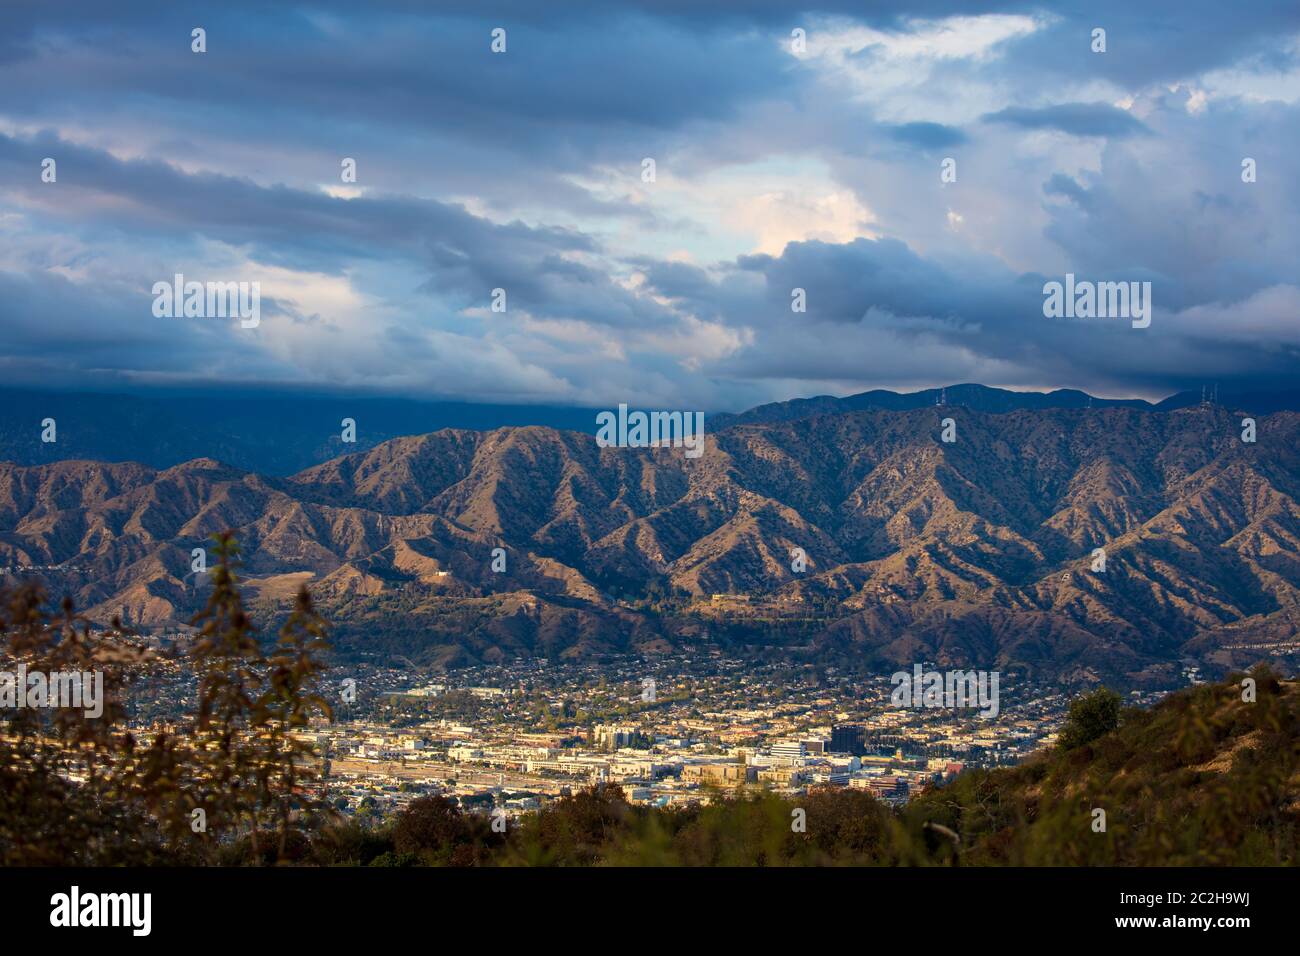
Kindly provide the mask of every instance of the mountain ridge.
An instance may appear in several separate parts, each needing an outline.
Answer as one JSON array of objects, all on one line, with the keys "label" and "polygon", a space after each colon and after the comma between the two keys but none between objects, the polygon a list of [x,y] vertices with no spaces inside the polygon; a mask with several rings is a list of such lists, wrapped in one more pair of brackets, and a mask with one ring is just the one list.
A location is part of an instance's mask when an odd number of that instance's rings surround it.
[{"label": "mountain ridge", "polygon": [[[528,425],[484,431],[453,429],[393,439],[281,477],[260,475],[206,458],[163,469],[128,463],[59,462],[36,466],[0,465],[0,566],[38,568],[98,621],[120,614],[134,626],[175,626],[196,609],[204,591],[189,556],[221,530],[237,532],[260,613],[276,614],[297,583],[308,582],[351,646],[374,646],[444,664],[522,656],[652,653],[705,641],[889,666],[922,657],[1083,677],[1170,678],[1183,656],[1222,668],[1293,653],[1300,627],[1300,414],[1282,411],[1259,419],[1256,445],[1241,442],[1239,418],[1213,406],[1162,411],[1126,406],[989,413],[950,406],[893,411],[871,409],[782,422],[741,424],[710,434],[698,461],[670,448],[598,448],[591,434]],[[1095,547],[1107,548],[1106,573],[1090,572]],[[956,442],[942,442],[942,418],[954,420]],[[491,570],[496,548],[505,554],[506,572]],[[794,571],[797,548],[807,565]]]},{"label": "mountain ridge", "polygon": [[[342,420],[350,417],[356,424],[356,449],[366,449],[393,438],[430,433],[445,428],[480,431],[534,425],[584,432],[593,431],[598,409],[547,405],[502,405],[392,398],[366,394],[319,395],[286,390],[253,392],[225,390],[124,393],[58,391],[0,388],[0,458],[29,466],[59,460],[137,461],[161,469],[206,456],[270,476],[287,476],[355,450],[341,440]],[[1191,391],[1175,394],[1154,405],[1138,399],[1100,399],[1070,388],[1048,392],[1014,391],[969,383],[907,393],[879,389],[843,397],[823,396],[764,404],[738,413],[711,413],[705,425],[710,432],[741,424],[803,419],[817,415],[874,408],[901,410],[931,407],[942,398],[950,405],[998,413],[1027,408],[1129,407],[1168,410],[1198,405],[1202,398]],[[1260,414],[1300,409],[1300,391],[1223,394],[1222,402]],[[43,441],[45,419],[55,419],[57,441]]]}]

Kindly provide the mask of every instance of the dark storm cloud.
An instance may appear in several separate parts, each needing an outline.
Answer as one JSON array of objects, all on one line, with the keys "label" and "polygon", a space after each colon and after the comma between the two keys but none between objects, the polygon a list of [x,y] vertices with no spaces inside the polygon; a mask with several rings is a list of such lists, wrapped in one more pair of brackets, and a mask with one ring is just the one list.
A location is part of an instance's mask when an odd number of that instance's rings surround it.
[{"label": "dark storm cloud", "polygon": [[[201,367],[213,381],[274,381],[292,376],[292,367],[264,354],[250,337],[229,334],[234,323],[153,318],[148,286],[76,283],[56,274],[43,273],[21,276],[0,271],[0,325],[4,330],[4,346],[0,353],[0,375],[9,384],[46,386],[51,384],[118,385],[142,381],[131,373],[147,368],[151,381],[188,380]],[[279,307],[273,300],[263,300],[263,315],[273,314]]]},{"label": "dark storm cloud", "polygon": [[[1190,387],[1209,376],[1237,386],[1288,387],[1293,383],[1299,355],[1296,347],[1265,340],[1218,341],[1213,329],[1184,327],[1168,310],[1178,302],[1181,276],[1164,276],[1135,265],[1090,276],[1095,281],[1151,281],[1158,312],[1151,328],[1139,331],[1125,319],[1053,320],[1043,316],[1043,283],[1062,276],[1018,275],[992,258],[945,262],[926,259],[896,240],[857,240],[849,244],[790,243],[781,256],[743,256],[714,283],[700,270],[675,264],[646,271],[654,290],[689,310],[744,316],[757,335],[755,346],[724,367],[735,376],[781,376],[817,380],[851,379],[855,369],[881,383],[944,379],[971,367],[1017,368],[1021,377],[1006,384],[1073,383],[1104,390],[1134,389],[1150,394],[1164,394]],[[799,287],[806,293],[807,312],[792,313],[790,292]],[[736,284],[736,274],[750,275],[754,282]],[[1245,296],[1258,282],[1237,289],[1236,296]],[[1222,321],[1232,322],[1233,309],[1226,309]]]},{"label": "dark storm cloud", "polygon": [[[487,2],[136,3],[9,3],[0,48],[0,369],[24,372],[333,380],[365,338],[356,326],[373,321],[376,354],[358,376],[380,373],[406,388],[435,359],[441,372],[474,366],[461,387],[562,395],[634,386],[664,398],[685,392],[722,406],[791,389],[982,378],[994,383],[1172,391],[1204,376],[1282,381],[1300,370],[1286,308],[1297,282],[1297,107],[1283,94],[1192,102],[1190,90],[1213,69],[1294,71],[1300,10],[1295,3],[1253,3],[1248,11],[1209,0],[1174,5],[915,2]],[[268,327],[302,334],[273,352],[216,325],[147,322],[148,285],[179,260],[254,264],[337,280],[365,304],[365,323],[269,289],[263,304]],[[1041,288],[1060,267],[1086,278],[1152,280],[1158,310],[1152,329],[1043,319]],[[919,27],[915,21],[995,14],[1032,18],[978,53],[905,50],[918,33],[981,33],[974,20]],[[790,56],[790,29],[801,26],[815,39],[866,26],[877,31],[843,57],[868,80],[856,87],[824,61]],[[871,238],[854,238],[834,216],[844,208],[871,210]],[[336,197],[341,156],[358,158],[362,193]],[[940,187],[936,157],[957,155],[962,179]],[[481,316],[495,287],[508,289],[510,314]],[[660,160],[659,187],[638,181],[644,156]],[[39,162],[57,156],[58,186],[40,183]],[[508,29],[508,53],[489,53],[490,29]],[[208,54],[189,52],[192,27],[208,29]],[[790,313],[790,289],[807,290],[808,312]],[[1244,156],[1259,161],[1259,182],[1240,181]],[[1107,53],[1090,52],[1092,28],[1107,29]]]},{"label": "dark storm cloud", "polygon": [[[1194,115],[1182,109],[1163,109],[1152,115],[1157,137],[1110,144],[1102,151],[1100,169],[1071,176],[1057,172],[1044,185],[1049,220],[1044,234],[1063,250],[1075,272],[1107,275],[1122,271],[1142,271],[1168,279],[1160,298],[1167,307],[1179,309],[1216,302],[1234,304],[1273,285],[1300,285],[1300,235],[1286,224],[1300,218],[1300,196],[1294,176],[1300,141],[1300,106],[1274,104],[1253,108],[1231,101]],[[1254,183],[1242,182],[1242,157],[1249,157],[1271,175]]]},{"label": "dark storm cloud", "polygon": [[[198,132],[215,121],[226,134],[268,143],[286,135],[315,143],[363,143],[372,135],[407,138],[417,132],[495,147],[528,148],[527,162],[573,168],[599,158],[618,158],[625,146],[694,120],[723,120],[745,102],[776,92],[787,60],[768,36],[751,29],[685,29],[626,11],[606,11],[568,20],[562,28],[544,21],[496,21],[479,8],[464,11],[397,4],[390,17],[378,16],[371,5],[327,4],[287,8],[235,4],[214,8],[115,8],[111,17],[96,3],[83,19],[68,9],[55,21],[27,13],[25,56],[9,63],[9,93],[0,92],[0,109],[14,116],[71,118],[99,111],[150,119]],[[208,53],[198,57],[190,51],[190,29],[198,24],[207,30]],[[490,32],[499,25],[507,30],[507,53],[493,55]],[[44,43],[49,29],[58,31],[57,48]]]},{"label": "dark storm cloud", "polygon": [[[1293,60],[1285,48],[1286,38],[1300,28],[1300,6],[1290,0],[1258,0],[1245,7],[1213,0],[1189,0],[1182,2],[1133,3],[1122,0],[1103,2],[1066,6],[1043,4],[1032,7],[1052,17],[1045,29],[1016,46],[1016,68],[1024,75],[1039,75],[1052,84],[1072,81],[1094,75],[1127,86],[1176,81],[1252,57],[1264,57],[1278,64]],[[1092,30],[1106,30],[1106,53],[1092,52]]]},{"label": "dark storm cloud", "polygon": [[1119,138],[1151,132],[1142,123],[1126,111],[1106,103],[1065,103],[1036,109],[1013,107],[985,115],[983,119],[989,122],[1005,123],[1027,129],[1051,129],[1075,135]]},{"label": "dark storm cloud", "polygon": [[779,258],[766,255],[740,257],[737,267],[763,275],[774,302],[783,302],[788,310],[791,288],[811,289],[807,309],[812,319],[839,322],[858,322],[869,309],[876,308],[898,315],[948,316],[958,294],[970,295],[970,290],[959,293],[952,276],[934,263],[925,261],[897,239],[857,239],[850,243],[799,242],[789,244]]},{"label": "dark storm cloud", "polygon": [[968,141],[967,136],[959,129],[941,124],[929,122],[914,122],[884,127],[889,135],[897,141],[923,150],[946,148],[963,144]]},{"label": "dark storm cloud", "polygon": [[[47,218],[73,230],[127,232],[162,242],[172,235],[199,236],[246,248],[253,260],[276,266],[339,275],[359,260],[401,258],[428,270],[427,291],[454,294],[465,303],[487,304],[492,288],[507,288],[515,305],[543,314],[615,323],[650,319],[660,310],[611,283],[606,274],[563,256],[595,251],[593,238],[568,229],[531,227],[518,222],[497,224],[473,215],[460,206],[409,197],[364,197],[349,199],[284,187],[263,187],[246,180],[210,174],[187,174],[159,161],[126,161],[43,134],[28,141],[0,135],[0,177],[19,184],[15,191]],[[58,187],[53,190],[32,174],[45,156],[58,156]]]}]

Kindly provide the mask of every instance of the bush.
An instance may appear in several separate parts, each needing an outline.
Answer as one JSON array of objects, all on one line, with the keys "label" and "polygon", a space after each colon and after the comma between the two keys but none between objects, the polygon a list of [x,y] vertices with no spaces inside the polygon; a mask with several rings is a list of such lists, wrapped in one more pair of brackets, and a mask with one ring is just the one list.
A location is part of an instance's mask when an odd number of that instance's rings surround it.
[{"label": "bush", "polygon": [[1059,747],[1068,750],[1083,746],[1115,730],[1119,724],[1121,697],[1104,686],[1074,701],[1071,705],[1066,722],[1059,735]]}]

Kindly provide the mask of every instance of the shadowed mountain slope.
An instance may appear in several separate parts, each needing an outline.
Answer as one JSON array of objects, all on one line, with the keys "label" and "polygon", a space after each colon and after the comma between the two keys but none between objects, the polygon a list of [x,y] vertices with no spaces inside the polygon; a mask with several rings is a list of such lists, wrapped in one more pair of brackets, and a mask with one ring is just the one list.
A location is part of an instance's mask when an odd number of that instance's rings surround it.
[{"label": "shadowed mountain slope", "polygon": [[[868,410],[733,427],[710,435],[698,460],[674,448],[598,448],[592,435],[537,427],[442,431],[387,441],[283,478],[266,477],[202,458],[168,469],[84,461],[0,467],[0,566],[43,576],[96,617],[162,627],[185,619],[201,601],[205,577],[193,570],[192,553],[221,529],[237,532],[251,585],[272,613],[300,580],[308,581],[345,631],[447,660],[528,654],[646,651],[678,642],[684,621],[726,627],[713,598],[743,605],[741,617],[812,626],[811,652],[888,663],[929,659],[1017,666],[1087,677],[1110,673],[1168,677],[1185,656],[1225,668],[1294,652],[1300,621],[1300,414],[1285,411],[1258,418],[1258,441],[1242,442],[1241,415],[1213,405],[1165,412],[1125,407],[984,412],[949,405],[898,411]],[[952,418],[955,441],[942,441],[944,418]]]}]

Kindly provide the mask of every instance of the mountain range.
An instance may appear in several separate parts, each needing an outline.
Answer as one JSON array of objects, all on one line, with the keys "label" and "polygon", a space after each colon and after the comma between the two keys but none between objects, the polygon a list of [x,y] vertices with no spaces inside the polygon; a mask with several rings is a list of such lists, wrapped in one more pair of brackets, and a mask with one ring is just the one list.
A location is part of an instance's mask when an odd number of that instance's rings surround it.
[{"label": "mountain range", "polygon": [[1212,671],[1296,657],[1300,638],[1300,412],[1257,415],[1256,442],[1242,441],[1244,412],[1213,405],[1169,409],[1086,405],[988,411],[957,405],[860,409],[723,427],[708,434],[703,456],[688,460],[680,448],[598,448],[591,433],[535,426],[445,430],[391,439],[284,476],[263,474],[202,457],[170,467],[82,460],[0,465],[0,570],[44,578],[55,598],[66,592],[93,619],[149,628],[175,627],[203,604],[207,577],[192,571],[192,553],[222,530],[236,531],[255,612],[268,620],[283,612],[299,584],[309,584],[345,652],[402,655],[439,666],[523,656],[579,658],[714,647],[891,669],[920,661],[1017,670],[1062,680],[1172,683],[1190,661]]},{"label": "mountain range", "polygon": [[[566,406],[478,403],[406,399],[360,394],[319,394],[283,389],[238,390],[216,387],[127,394],[0,388],[0,459],[28,466],[69,459],[138,462],[162,469],[207,456],[245,470],[285,477],[345,453],[368,449],[392,438],[450,428],[477,430],[533,425],[586,432],[592,429],[598,409]],[[1067,388],[1050,392],[1014,391],[970,383],[908,393],[875,390],[840,398],[824,396],[761,405],[743,412],[708,414],[707,427],[712,432],[735,425],[798,420],[819,415],[875,409],[899,411],[932,407],[940,402],[996,414],[1028,409],[1125,407],[1166,410],[1199,405],[1202,396],[1192,392],[1177,393],[1156,404],[1137,399],[1105,399]],[[1300,409],[1300,391],[1260,393],[1224,393],[1219,403],[1258,414]],[[355,421],[355,444],[342,441],[343,419]],[[57,442],[43,440],[47,418],[55,421]]]}]

